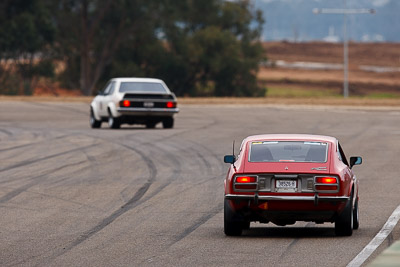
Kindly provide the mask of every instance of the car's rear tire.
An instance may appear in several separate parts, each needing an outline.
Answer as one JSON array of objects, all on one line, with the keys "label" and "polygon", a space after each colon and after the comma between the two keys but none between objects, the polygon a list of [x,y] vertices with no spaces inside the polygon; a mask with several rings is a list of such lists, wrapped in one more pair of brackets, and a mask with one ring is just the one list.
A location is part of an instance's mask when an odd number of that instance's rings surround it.
[{"label": "car's rear tire", "polygon": [[96,120],[95,115],[94,117],[94,113],[92,109],[90,109],[90,124],[91,128],[100,128],[102,123],[102,121]]},{"label": "car's rear tire", "polygon": [[356,230],[359,228],[359,214],[358,199],[355,202],[353,212],[353,229]]},{"label": "car's rear tire", "polygon": [[353,195],[351,195],[351,196],[342,212],[337,218],[335,222],[335,234],[338,236],[351,236],[353,232],[354,223],[354,219],[353,214],[354,216],[353,209]]},{"label": "car's rear tire", "polygon": [[172,117],[168,117],[166,118],[162,121],[163,127],[163,128],[168,129],[173,128],[174,124],[174,118]]},{"label": "car's rear tire", "polygon": [[243,221],[242,221],[238,218],[239,216],[231,208],[228,200],[224,200],[224,231],[227,236],[239,236],[242,234],[243,226]]},{"label": "car's rear tire", "polygon": [[109,110],[109,112],[108,123],[110,128],[112,129],[116,129],[120,128],[121,123],[120,122],[118,118],[113,117],[113,116]]}]

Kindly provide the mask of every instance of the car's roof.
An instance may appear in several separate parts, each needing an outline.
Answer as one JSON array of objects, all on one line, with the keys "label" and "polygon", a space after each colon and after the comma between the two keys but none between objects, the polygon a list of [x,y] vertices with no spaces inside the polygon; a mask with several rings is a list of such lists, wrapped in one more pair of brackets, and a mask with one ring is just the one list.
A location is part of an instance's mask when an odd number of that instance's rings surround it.
[{"label": "car's roof", "polygon": [[127,77],[119,77],[117,78],[113,78],[112,81],[123,82],[150,82],[163,83],[163,81],[159,79],[153,78],[145,78]]},{"label": "car's roof", "polygon": [[319,135],[303,134],[263,134],[261,135],[257,135],[249,136],[245,138],[244,142],[252,141],[269,140],[273,140],[278,141],[282,140],[293,141],[317,141],[330,142],[334,143],[338,141],[335,137]]}]

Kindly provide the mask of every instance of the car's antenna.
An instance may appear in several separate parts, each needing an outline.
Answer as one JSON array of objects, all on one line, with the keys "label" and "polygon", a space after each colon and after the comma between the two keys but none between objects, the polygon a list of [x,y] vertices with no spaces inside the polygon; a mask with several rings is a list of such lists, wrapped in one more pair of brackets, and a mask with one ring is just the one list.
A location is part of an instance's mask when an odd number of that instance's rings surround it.
[{"label": "car's antenna", "polygon": [[[233,155],[234,161],[236,160],[235,153],[235,140],[233,140],[233,148],[232,146],[233,151]],[[237,171],[236,169],[236,165],[235,167],[234,162],[232,162],[233,167],[235,171]]]}]

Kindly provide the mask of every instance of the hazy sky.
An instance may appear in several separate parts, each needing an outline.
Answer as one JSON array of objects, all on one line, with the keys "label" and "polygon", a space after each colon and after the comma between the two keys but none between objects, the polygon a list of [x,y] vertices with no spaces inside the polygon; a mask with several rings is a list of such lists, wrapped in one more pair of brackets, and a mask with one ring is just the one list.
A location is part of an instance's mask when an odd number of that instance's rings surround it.
[{"label": "hazy sky", "polygon": [[[383,6],[390,2],[392,0],[366,0],[362,1],[356,0],[347,0],[347,4],[349,5],[358,3],[363,2],[369,2],[372,6],[377,7]],[[298,0],[253,0],[256,2],[263,2],[267,3],[277,1],[285,2],[289,2],[300,1]],[[319,2],[323,2],[323,0],[308,0],[310,1]],[[343,2],[343,0],[342,1],[338,0],[336,0],[338,3],[338,5],[341,5]],[[396,1],[400,1],[398,0],[393,0]]]},{"label": "hazy sky", "polygon": [[374,9],[376,14],[352,14],[348,16],[347,24],[348,28],[348,35],[350,39],[358,41],[400,41],[400,17],[399,12],[400,4],[400,0],[251,0],[255,6],[263,11],[265,22],[263,29],[263,40],[290,40],[295,39],[301,41],[320,40],[334,34],[336,39],[342,37],[343,21],[343,16],[335,14],[316,15],[312,12],[314,8],[344,8],[345,2],[347,8],[358,9]]}]

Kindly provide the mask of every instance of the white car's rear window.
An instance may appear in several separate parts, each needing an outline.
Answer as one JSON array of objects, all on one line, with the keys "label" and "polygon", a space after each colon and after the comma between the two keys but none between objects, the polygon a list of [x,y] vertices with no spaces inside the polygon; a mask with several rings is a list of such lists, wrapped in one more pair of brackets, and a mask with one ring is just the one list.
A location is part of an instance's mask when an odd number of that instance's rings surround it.
[{"label": "white car's rear window", "polygon": [[249,161],[252,162],[321,162],[327,162],[327,156],[328,144],[320,142],[286,141],[262,141],[260,142],[252,142],[250,145]]},{"label": "white car's rear window", "polygon": [[120,89],[119,87],[119,92],[142,92],[161,93],[167,93],[166,89],[164,87],[161,83],[141,82],[121,82]]}]

